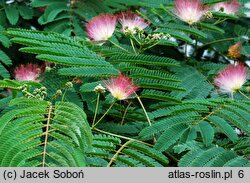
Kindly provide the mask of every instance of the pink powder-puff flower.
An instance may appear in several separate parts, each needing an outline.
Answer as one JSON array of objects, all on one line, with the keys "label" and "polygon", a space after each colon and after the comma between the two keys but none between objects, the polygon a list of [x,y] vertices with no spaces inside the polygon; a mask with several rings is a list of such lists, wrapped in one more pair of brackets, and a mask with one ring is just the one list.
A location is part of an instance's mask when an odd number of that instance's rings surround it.
[{"label": "pink powder-puff flower", "polygon": [[235,92],[240,89],[247,79],[247,69],[245,68],[243,63],[239,63],[236,65],[228,65],[226,68],[219,72],[218,76],[214,78],[214,82],[217,87],[219,87],[219,91],[222,93],[227,93],[231,95],[232,96],[234,92]]},{"label": "pink powder-puff flower", "polygon": [[133,81],[126,76],[121,74],[120,74],[116,77],[112,77],[107,81],[103,81],[106,87],[114,98],[118,100],[122,100],[126,99],[131,95],[137,91],[138,87],[139,86],[134,85]]},{"label": "pink powder-puff flower", "polygon": [[30,63],[26,65],[22,64],[18,67],[15,68],[14,72],[14,76],[16,80],[27,81],[38,81],[40,80],[36,80],[39,76],[44,70],[44,68],[36,64],[32,64]]},{"label": "pink powder-puff flower", "polygon": [[142,30],[146,28],[149,24],[145,19],[141,17],[137,14],[131,11],[127,11],[129,12],[123,12],[118,15],[118,20],[122,26],[121,31],[124,32],[128,31],[132,33],[136,33],[135,32],[136,27],[137,29]]},{"label": "pink powder-puff flower", "polygon": [[233,15],[237,13],[239,9],[240,5],[240,3],[234,0],[230,2],[223,2],[217,3],[211,8],[215,11],[220,11],[227,14],[233,14]]},{"label": "pink powder-puff flower", "polygon": [[181,20],[189,24],[190,25],[195,24],[193,23],[199,22],[205,12],[203,7],[200,1],[201,0],[175,0],[175,4],[176,14]]},{"label": "pink powder-puff flower", "polygon": [[117,16],[111,15],[113,14],[100,14],[92,19],[86,26],[86,30],[87,34],[91,41],[95,42],[99,42],[103,43],[110,38],[113,34],[114,33],[117,21]]}]

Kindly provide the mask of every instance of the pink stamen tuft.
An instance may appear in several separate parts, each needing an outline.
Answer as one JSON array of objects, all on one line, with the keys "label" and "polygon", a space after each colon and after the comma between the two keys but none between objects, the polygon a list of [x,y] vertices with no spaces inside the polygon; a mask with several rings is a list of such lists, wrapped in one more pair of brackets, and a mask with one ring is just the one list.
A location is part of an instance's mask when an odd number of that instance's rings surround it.
[{"label": "pink stamen tuft", "polygon": [[219,72],[218,76],[214,78],[214,82],[217,87],[219,87],[220,92],[224,93],[228,93],[231,94],[240,89],[247,79],[247,69],[245,68],[243,63],[240,63],[236,65],[228,65],[226,68]]},{"label": "pink stamen tuft", "polygon": [[117,17],[111,14],[102,14],[93,18],[86,26],[86,30],[87,34],[91,41],[98,42],[104,42],[110,38],[113,34],[114,33],[117,21]]},{"label": "pink stamen tuft", "polygon": [[111,77],[108,81],[104,81],[104,83],[106,87],[110,92],[112,96],[118,100],[122,100],[127,99],[127,98],[138,90],[138,86],[134,85],[133,81],[126,76],[121,74],[120,74],[116,77]]},{"label": "pink stamen tuft", "polygon": [[240,3],[234,0],[230,2],[223,2],[217,3],[211,8],[215,11],[219,11],[223,12],[227,14],[233,14],[233,15],[237,13],[239,9],[240,5]]},{"label": "pink stamen tuft", "polygon": [[133,33],[135,30],[135,28],[139,28],[137,29],[142,30],[148,27],[149,23],[143,18],[137,14],[131,11],[127,11],[129,12],[123,12],[118,15],[118,20],[122,26],[122,27],[121,31],[124,32],[129,31]]},{"label": "pink stamen tuft", "polygon": [[204,9],[200,1],[201,0],[175,0],[175,4],[176,14],[179,18],[190,25],[195,24],[193,23],[199,22],[202,17],[204,13]]},{"label": "pink stamen tuft", "polygon": [[26,65],[22,64],[19,67],[15,68],[14,72],[14,76],[16,80],[27,81],[38,81],[36,80],[39,76],[44,70],[45,69],[40,66],[36,64],[31,64],[31,63]]}]

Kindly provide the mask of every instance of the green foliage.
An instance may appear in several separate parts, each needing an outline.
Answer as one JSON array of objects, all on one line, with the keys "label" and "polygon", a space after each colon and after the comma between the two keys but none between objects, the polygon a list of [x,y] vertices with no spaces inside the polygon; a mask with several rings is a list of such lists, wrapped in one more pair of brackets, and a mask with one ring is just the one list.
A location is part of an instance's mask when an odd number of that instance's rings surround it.
[{"label": "green foliage", "polygon": [[209,146],[213,143],[215,134],[225,134],[232,142],[236,142],[239,139],[234,128],[236,127],[240,129],[243,129],[245,133],[249,135],[250,129],[248,124],[250,120],[249,115],[250,103],[243,101],[233,101],[217,99],[217,100],[201,100],[192,100],[184,102],[178,106],[174,106],[158,109],[154,111],[150,114],[151,119],[155,120],[155,124],[142,130],[140,133],[141,139],[147,139],[153,135],[160,135],[159,139],[154,146],[157,150],[164,151],[168,149],[173,145],[179,140],[186,142],[196,139],[202,139],[205,146]]},{"label": "green foliage", "polygon": [[3,80],[0,80],[0,87],[2,88],[6,88],[18,90],[21,89],[19,88],[26,84],[31,86],[35,86],[37,87],[41,86],[41,84],[33,81],[24,81],[12,80],[7,79]]},{"label": "green foliage", "polygon": [[193,149],[184,155],[180,160],[178,164],[179,166],[184,167],[235,167],[249,167],[250,165],[249,161],[243,157],[239,156],[233,151],[227,150],[221,147],[213,147],[205,149],[201,149],[198,147],[193,147]]},{"label": "green foliage", "polygon": [[[10,78],[10,75],[7,69],[5,68],[11,66],[12,64],[12,62],[8,55],[3,51],[1,47],[0,48],[0,76],[3,78]],[[10,42],[9,38],[5,35],[4,36],[3,30],[4,32],[4,26],[3,28],[0,24],[0,41],[3,46],[7,48],[9,48],[11,43]]]},{"label": "green foliage", "polygon": [[123,166],[130,167],[140,167],[144,166],[149,167],[159,167],[166,166],[169,162],[166,156],[165,156],[160,152],[139,142],[133,141],[127,141],[126,143],[122,144],[120,139],[109,136],[103,135],[94,135],[93,148],[88,151],[87,162],[89,163],[88,166],[112,166],[125,167]]},{"label": "green foliage", "polygon": [[[194,68],[186,65],[183,65],[179,68],[174,68],[176,72],[176,76],[183,81],[182,82],[180,85],[180,87],[184,88],[186,90],[183,92],[177,92],[175,91],[171,92],[171,96],[175,96],[176,98],[181,99],[185,98],[192,99],[205,98],[210,94],[212,89],[213,89],[213,86],[210,85],[206,79],[203,74],[198,71]],[[185,75],[182,74],[185,73]]]},{"label": "green foliage", "polygon": [[169,24],[162,26],[165,28],[169,28],[167,29],[181,31],[185,33],[186,33],[200,37],[205,38],[207,37],[207,35],[201,31],[195,28],[194,28],[184,25],[175,24],[169,23]]},{"label": "green foliage", "polygon": [[31,6],[28,5],[29,1],[25,0],[24,1],[20,3],[18,2],[12,2],[7,4],[7,3],[3,1],[0,3],[0,7],[1,5],[5,11],[5,14],[6,18],[11,25],[16,25],[20,19],[20,16],[23,19],[28,20],[33,18],[34,11]]},{"label": "green foliage", "polygon": [[32,7],[39,8],[44,8],[44,12],[38,19],[39,24],[46,26],[44,30],[49,30],[67,35],[74,35],[81,36],[86,35],[82,28],[83,26],[82,20],[86,20],[88,21],[93,17],[101,13],[111,13],[127,9],[127,6],[136,6],[159,7],[159,4],[173,3],[170,1],[164,1],[160,0],[156,1],[150,0],[134,1],[130,0],[125,2],[121,0],[108,0],[100,1],[102,0],[93,1],[77,0],[79,1],[67,0],[55,0],[51,1],[47,0],[34,0],[31,4]]},{"label": "green foliage", "polygon": [[[212,12],[209,18],[209,12],[197,23],[189,25],[178,18],[174,9],[174,1],[170,0],[66,0],[24,0],[20,1],[0,2],[0,78],[0,166],[43,166],[54,167],[58,166],[69,167],[161,167],[166,166],[195,167],[249,167],[250,141],[250,106],[249,81],[238,91],[233,92],[233,97],[220,93],[214,85],[214,78],[229,62],[240,61],[245,62],[249,60],[249,19],[243,16],[244,7],[239,13],[234,15],[221,12]],[[123,33],[119,21],[114,34],[101,45],[89,40],[85,32],[86,24],[94,17],[103,13],[117,14],[129,10],[136,12],[150,23],[146,29]],[[115,77],[120,73],[128,76],[138,88],[137,92],[122,101],[116,101],[104,83],[112,76]],[[18,81],[13,79],[16,65],[30,63],[40,64],[46,69],[37,81]],[[228,48],[239,41],[242,45],[240,50],[241,56],[237,60],[228,56]],[[222,0],[203,0],[204,5],[209,7]],[[101,92],[94,89],[100,84],[106,89]]]},{"label": "green foliage", "polygon": [[[171,91],[175,90],[178,92],[185,90],[184,88],[179,87],[180,80],[176,77],[169,71],[166,69],[169,67],[178,67],[179,65],[177,61],[173,59],[168,58],[149,55],[137,55],[119,54],[121,55],[110,56],[109,62],[119,65],[120,70],[129,73],[130,77],[134,79],[135,83],[144,89],[141,95],[142,97],[154,99],[159,100],[164,100],[179,101],[175,97],[170,95],[167,91]],[[159,70],[159,68],[164,68],[164,71]]]},{"label": "green foliage", "polygon": [[213,17],[218,18],[222,18],[233,19],[237,19],[238,17],[236,15],[223,13],[224,12],[213,12],[212,11]]},{"label": "green foliage", "polygon": [[26,30],[13,30],[9,30],[8,34],[16,37],[12,41],[17,43],[24,44],[31,47],[21,48],[20,50],[27,53],[32,53],[39,54],[36,59],[38,59],[70,67],[65,67],[58,70],[58,74],[69,76],[85,76],[94,77],[106,75],[110,75],[117,74],[117,70],[109,63],[104,60],[104,58],[98,55],[91,51],[79,40],[64,36],[60,34],[54,33],[50,33],[34,31]]},{"label": "green foliage", "polygon": [[59,102],[52,106],[49,102],[36,99],[17,98],[12,100],[9,105],[10,109],[0,119],[0,131],[1,137],[0,141],[1,153],[2,155],[0,159],[1,166],[84,166],[86,165],[84,156],[87,148],[92,144],[92,134],[84,113],[80,108],[71,103]]}]

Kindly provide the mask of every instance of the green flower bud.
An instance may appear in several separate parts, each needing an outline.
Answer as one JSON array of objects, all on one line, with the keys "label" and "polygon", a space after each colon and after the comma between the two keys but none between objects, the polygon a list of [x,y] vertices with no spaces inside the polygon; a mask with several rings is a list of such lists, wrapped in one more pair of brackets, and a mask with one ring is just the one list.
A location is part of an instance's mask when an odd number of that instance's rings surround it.
[{"label": "green flower bud", "polygon": [[66,88],[70,88],[74,86],[73,85],[72,82],[67,82],[65,85]]}]

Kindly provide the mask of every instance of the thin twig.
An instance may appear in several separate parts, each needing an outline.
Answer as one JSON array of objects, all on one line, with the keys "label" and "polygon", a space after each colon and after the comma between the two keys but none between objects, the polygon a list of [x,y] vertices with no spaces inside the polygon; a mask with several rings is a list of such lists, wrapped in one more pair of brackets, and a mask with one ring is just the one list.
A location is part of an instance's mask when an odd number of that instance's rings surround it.
[{"label": "thin twig", "polygon": [[[152,124],[149,117],[143,104],[141,100],[140,101],[140,97],[136,94],[136,96],[143,110],[147,120],[149,124],[149,126],[152,126]],[[156,139],[154,134],[153,137],[153,142],[156,143]]]},{"label": "thin twig", "polygon": [[63,94],[61,102],[62,101],[63,103],[67,90],[66,88]]},{"label": "thin twig", "polygon": [[197,48],[200,49],[209,45],[212,44],[223,42],[230,41],[234,40],[236,38],[227,38],[223,39],[212,41],[202,45],[199,47]]},{"label": "thin twig", "polygon": [[130,38],[131,45],[135,54],[137,54],[134,44],[132,39]]},{"label": "thin twig", "polygon": [[129,51],[122,47],[110,40],[108,41],[113,44],[115,46],[128,53],[131,53]]},{"label": "thin twig", "polygon": [[121,125],[123,125],[125,117],[129,108],[132,103],[131,101],[126,108],[123,115],[121,123]]},{"label": "thin twig", "polygon": [[103,115],[96,123],[92,125],[92,129],[93,128],[104,118],[111,109],[115,103],[114,101]]},{"label": "thin twig", "polygon": [[132,140],[136,142],[138,142],[145,145],[152,147],[153,147],[153,145],[139,140],[135,139],[120,135],[112,133],[105,131],[99,129],[94,127],[93,129],[92,127],[92,130],[102,133],[108,135],[116,137],[127,140]]},{"label": "thin twig", "polygon": [[128,141],[121,146],[111,159],[107,166],[108,167],[112,166],[111,165],[115,160],[119,154],[126,146],[128,144],[132,142],[134,142],[134,140],[130,140]]},{"label": "thin twig", "polygon": [[152,126],[152,124],[148,115],[142,102],[140,99],[140,98],[137,94],[136,96],[142,108],[147,120],[149,124],[149,126]]},{"label": "thin twig", "polygon": [[[127,142],[131,141],[140,143],[146,145],[150,147],[153,147],[153,145],[139,140],[135,139],[120,135],[115,134],[108,132],[95,128],[93,128],[93,130],[101,133],[116,137],[127,140],[129,141]],[[176,158],[170,153],[166,151],[164,152],[172,159],[177,162],[180,161]]]},{"label": "thin twig", "polygon": [[97,114],[99,106],[100,92],[98,92],[96,106],[94,116],[92,124],[92,128],[94,126]]},{"label": "thin twig", "polygon": [[250,97],[246,96],[243,92],[239,90],[239,93],[249,100],[250,100]]},{"label": "thin twig", "polygon": [[46,125],[45,134],[44,147],[43,154],[42,167],[45,167],[46,156],[48,139],[49,129],[51,117],[51,113],[52,113],[53,106],[50,106],[49,109],[48,113],[48,117]]}]

